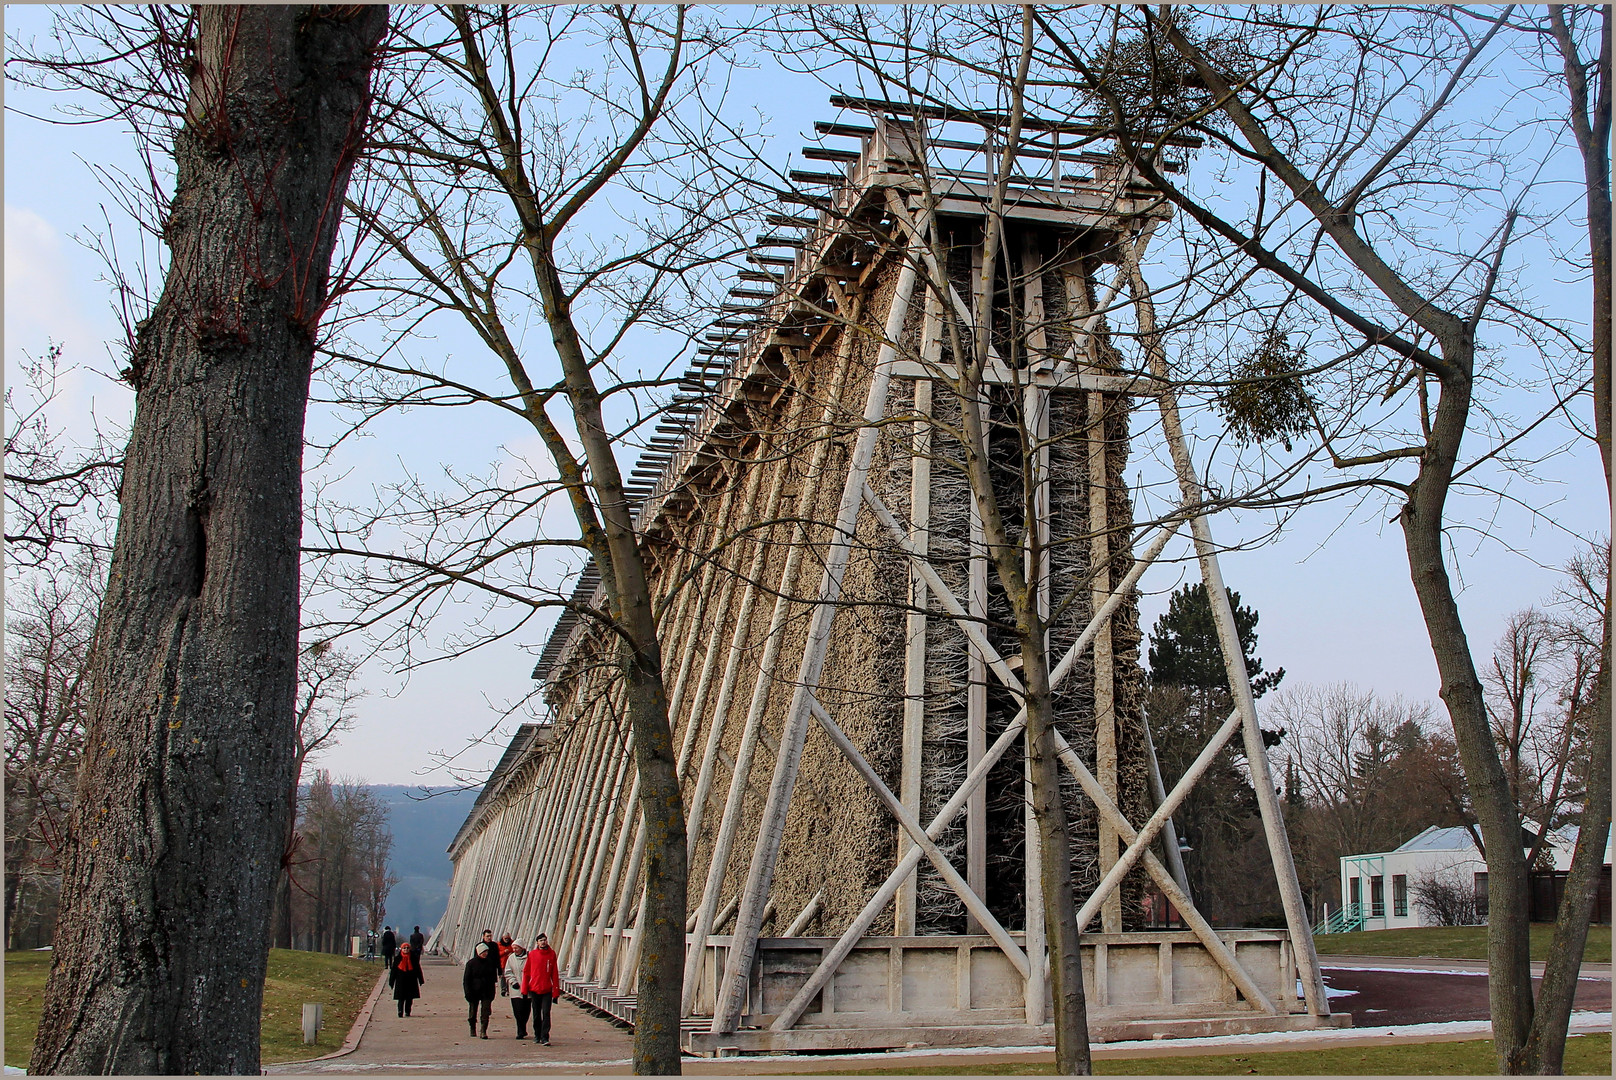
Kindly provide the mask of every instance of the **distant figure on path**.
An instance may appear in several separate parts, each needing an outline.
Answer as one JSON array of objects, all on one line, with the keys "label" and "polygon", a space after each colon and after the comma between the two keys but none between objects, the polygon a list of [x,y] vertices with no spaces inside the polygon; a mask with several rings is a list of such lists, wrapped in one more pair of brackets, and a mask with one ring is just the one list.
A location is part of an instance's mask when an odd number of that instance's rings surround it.
[{"label": "distant figure on path", "polygon": [[397,946],[397,937],[391,926],[385,926],[381,941],[385,965],[391,969],[394,956]]},{"label": "distant figure on path", "polygon": [[410,946],[416,960],[419,961],[424,949],[425,937],[422,933],[419,926],[416,925],[409,939]]},{"label": "distant figure on path", "polygon": [[389,983],[393,988],[394,998],[398,1005],[398,1016],[403,1017],[410,1015],[413,1001],[420,996],[420,988],[424,982],[424,977],[419,960],[414,955],[414,949],[399,949],[396,957],[389,970]]},{"label": "distant figure on path", "polygon": [[500,972],[500,996],[509,996],[509,981],[506,968],[510,957],[517,948],[510,933],[505,933],[499,939],[497,951],[497,956]]},{"label": "distant figure on path", "polygon": [[532,1003],[521,991],[523,968],[528,951],[512,941],[508,952],[505,943],[513,937],[508,934],[502,938],[501,955],[508,957],[501,973],[502,984],[508,984],[516,987],[516,993],[511,996],[511,1004],[517,1030],[516,1039],[525,1041]]},{"label": "distant figure on path", "polygon": [[473,957],[466,962],[463,977],[463,991],[469,1006],[468,1023],[471,1037],[479,1037],[478,1021],[480,1012],[480,1037],[486,1040],[492,1002],[495,996],[499,972],[497,957],[497,946],[488,942],[481,942],[476,945]]},{"label": "distant figure on path", "polygon": [[529,951],[523,970],[522,993],[530,998],[535,1040],[539,1045],[549,1045],[551,1005],[561,989],[556,954],[549,946],[546,934],[541,933],[536,936],[533,949]]}]

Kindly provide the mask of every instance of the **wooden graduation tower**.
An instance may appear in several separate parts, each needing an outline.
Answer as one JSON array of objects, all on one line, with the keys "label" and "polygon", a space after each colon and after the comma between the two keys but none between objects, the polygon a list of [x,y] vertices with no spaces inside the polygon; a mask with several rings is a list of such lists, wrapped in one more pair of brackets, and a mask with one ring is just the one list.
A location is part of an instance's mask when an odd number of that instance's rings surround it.
[{"label": "wooden graduation tower", "polygon": [[[665,671],[692,846],[683,1043],[694,1053],[899,1046],[1025,1044],[1051,1040],[1037,840],[1026,795],[1017,648],[961,462],[960,388],[953,350],[969,346],[1003,118],[836,97],[868,124],[817,124],[821,135],[856,141],[857,149],[810,148],[805,155],[841,168],[791,175],[823,196],[795,196],[758,245],[638,469],[639,523],[661,609]],[[1240,732],[1251,760],[1290,930],[1212,930],[1189,898],[1169,817],[1200,769],[1164,792],[1143,711],[1135,583],[1177,527],[1190,523],[1211,594],[1224,596],[1137,262],[1165,204],[1111,155],[1073,150],[1093,137],[1077,125],[1031,123],[1007,191],[981,401],[996,492],[1018,537],[1036,529],[1043,565],[1027,568],[1046,616],[1093,1033],[1105,1039],[1297,1028],[1343,1023],[1329,1015],[1238,647],[1226,650],[1238,705],[1201,760]],[[450,849],[456,875],[435,946],[462,956],[486,927],[525,935],[548,930],[573,995],[632,1021],[642,844],[631,750],[618,712],[610,641],[591,623],[564,615],[537,667],[554,720],[521,728]],[[1133,549],[1132,505],[1124,478],[1130,402],[1157,403],[1188,510]],[[1136,361],[1125,365],[1105,314],[1133,304]],[[575,599],[593,600],[598,580],[586,572]],[[1233,643],[1232,616],[1215,610]]]}]

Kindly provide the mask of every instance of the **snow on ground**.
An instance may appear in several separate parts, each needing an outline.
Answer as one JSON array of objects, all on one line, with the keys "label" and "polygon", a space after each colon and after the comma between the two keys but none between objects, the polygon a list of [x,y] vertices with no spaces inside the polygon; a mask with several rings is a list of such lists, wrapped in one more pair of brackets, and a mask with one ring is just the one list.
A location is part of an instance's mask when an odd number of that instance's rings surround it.
[{"label": "snow on ground", "polygon": [[[1340,989],[1329,986],[1327,978],[1324,985],[1328,1001],[1357,995],[1360,991]],[[1300,999],[1305,996],[1303,985],[1299,979],[1296,984],[1295,996]]]},{"label": "snow on ground", "polygon": [[1400,974],[1420,974],[1472,976],[1485,978],[1488,973],[1484,970],[1439,968],[1373,967],[1369,966],[1335,967],[1321,965],[1321,972],[1337,971],[1342,972],[1384,972]]}]

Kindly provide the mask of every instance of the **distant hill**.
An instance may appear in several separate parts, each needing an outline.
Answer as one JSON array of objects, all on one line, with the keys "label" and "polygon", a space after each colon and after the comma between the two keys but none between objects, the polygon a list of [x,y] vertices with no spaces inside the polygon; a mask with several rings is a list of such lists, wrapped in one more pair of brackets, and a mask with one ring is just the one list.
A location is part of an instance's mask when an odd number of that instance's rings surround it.
[{"label": "distant hill", "polygon": [[446,909],[453,867],[446,850],[473,806],[480,789],[441,791],[427,798],[422,787],[405,785],[371,785],[389,808],[394,845],[389,867],[399,880],[389,894],[385,923],[407,930],[417,924],[428,934]]}]

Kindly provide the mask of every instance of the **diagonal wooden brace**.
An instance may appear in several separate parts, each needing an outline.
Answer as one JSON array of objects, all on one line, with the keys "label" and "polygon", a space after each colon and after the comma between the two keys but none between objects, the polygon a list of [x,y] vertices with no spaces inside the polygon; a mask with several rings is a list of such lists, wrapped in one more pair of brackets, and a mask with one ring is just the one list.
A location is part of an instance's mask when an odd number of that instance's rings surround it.
[{"label": "diagonal wooden brace", "polygon": [[[923,855],[922,849],[911,842],[894,870],[826,953],[807,981],[781,1012],[772,1026],[774,1030],[786,1030],[796,1023],[814,997],[830,979],[842,962],[897,893],[903,882],[918,865]],[[989,772],[1021,734],[1025,726],[1025,714],[1023,710],[971,770],[964,781],[926,829],[926,835],[933,840],[957,817],[971,795],[985,780]]]},{"label": "diagonal wooden brace", "polygon": [[[1278,1015],[1278,1010],[1239,963],[1227,946],[1195,908],[1154,854],[1146,850],[1143,854],[1146,868],[1155,883],[1179,910],[1186,923],[1250,1004],[1270,1015]],[[1125,842],[1132,843],[1137,834],[1107,793],[1058,730],[1052,727],[1050,731],[1056,743],[1057,755],[1077,779],[1101,815],[1114,827]]]},{"label": "diagonal wooden brace", "polygon": [[1077,922],[1080,930],[1087,926],[1103,902],[1118,886],[1122,879],[1170,820],[1170,816],[1184,800],[1241,724],[1243,718],[1237,708],[1214,735],[1157,809],[1140,829],[1137,836],[1110,869],[1078,913]]},{"label": "diagonal wooden brace", "polygon": [[1024,978],[1029,974],[1027,956],[988,909],[986,905],[958,872],[910,812],[890,790],[847,736],[815,698],[811,703],[812,714],[832,741],[930,860],[973,917],[979,922]]}]

